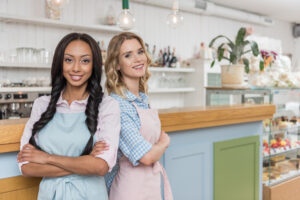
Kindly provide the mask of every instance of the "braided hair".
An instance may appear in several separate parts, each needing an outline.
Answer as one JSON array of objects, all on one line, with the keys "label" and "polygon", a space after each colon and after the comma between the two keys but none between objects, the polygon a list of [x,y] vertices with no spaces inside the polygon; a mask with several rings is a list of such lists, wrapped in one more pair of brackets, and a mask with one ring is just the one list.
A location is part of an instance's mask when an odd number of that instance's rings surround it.
[{"label": "braided hair", "polygon": [[92,51],[93,57],[93,61],[92,74],[88,81],[87,87],[86,89],[89,94],[88,102],[85,110],[86,118],[85,122],[91,135],[81,155],[88,155],[92,151],[93,145],[93,137],[95,133],[97,128],[98,120],[99,104],[101,103],[103,96],[103,92],[102,88],[100,84],[101,80],[102,68],[102,58],[100,49],[98,44],[92,37],[87,34],[81,33],[70,33],[63,38],[58,44],[55,51],[52,64],[51,73],[51,83],[52,87],[50,101],[46,110],[41,116],[39,120],[33,125],[32,134],[29,143],[36,147],[38,149],[42,150],[37,144],[34,137],[42,128],[46,126],[48,122],[52,119],[56,111],[56,104],[59,98],[62,91],[66,85],[66,80],[63,75],[63,67],[64,53],[66,48],[72,41],[76,40],[80,40],[86,42],[90,47]]}]

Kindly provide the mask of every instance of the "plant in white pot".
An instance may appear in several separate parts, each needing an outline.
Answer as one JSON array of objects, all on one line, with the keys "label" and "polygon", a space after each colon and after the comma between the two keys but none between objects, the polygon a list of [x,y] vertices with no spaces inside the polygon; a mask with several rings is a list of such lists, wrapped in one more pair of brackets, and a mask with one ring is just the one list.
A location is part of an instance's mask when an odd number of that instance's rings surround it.
[{"label": "plant in white pot", "polygon": [[245,40],[247,35],[251,34],[252,30],[248,28],[243,27],[239,29],[239,30],[234,42],[224,35],[220,35],[212,39],[208,47],[212,47],[217,40],[223,38],[226,40],[217,47],[217,57],[211,62],[211,67],[213,67],[215,63],[215,59],[219,61],[224,59],[229,61],[229,65],[221,65],[221,71],[222,87],[233,87],[231,88],[240,87],[244,87],[244,72],[249,73],[249,60],[244,55],[248,53],[252,53],[255,57],[259,55],[259,49],[257,43],[253,41]]}]

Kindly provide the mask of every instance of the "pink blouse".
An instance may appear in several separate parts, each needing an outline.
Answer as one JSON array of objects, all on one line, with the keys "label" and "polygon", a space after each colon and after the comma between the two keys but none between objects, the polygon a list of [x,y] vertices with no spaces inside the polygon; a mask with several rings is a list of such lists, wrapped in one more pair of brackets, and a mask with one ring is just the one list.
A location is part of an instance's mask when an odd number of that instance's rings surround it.
[{"label": "pink blouse", "polygon": [[[109,96],[103,97],[103,99],[99,107],[98,121],[97,130],[95,133],[96,142],[99,141],[105,141],[109,145],[109,149],[96,156],[106,161],[109,167],[110,172],[116,163],[118,147],[119,143],[120,125],[120,109],[119,104],[116,100]],[[39,120],[41,115],[46,109],[50,101],[50,96],[42,96],[34,101],[30,118],[26,124],[20,143],[20,149],[22,149],[24,145],[28,143],[30,138],[32,134],[32,129],[35,122]],[[60,96],[59,100],[57,102],[56,112],[65,113],[76,113],[85,111],[88,100],[88,98],[84,100],[78,100],[74,101],[69,105],[67,101]],[[19,163],[20,172],[22,165],[28,163],[28,162]],[[38,144],[38,132],[35,136],[36,140]]]}]

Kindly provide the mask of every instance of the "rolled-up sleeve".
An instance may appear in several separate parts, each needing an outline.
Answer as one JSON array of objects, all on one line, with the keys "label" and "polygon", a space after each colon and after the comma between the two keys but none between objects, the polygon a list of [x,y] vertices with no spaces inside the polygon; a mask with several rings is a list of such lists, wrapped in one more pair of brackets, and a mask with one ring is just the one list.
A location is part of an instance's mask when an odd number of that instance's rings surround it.
[{"label": "rolled-up sleeve", "polygon": [[119,104],[116,100],[109,96],[105,97],[100,105],[100,108],[98,116],[98,123],[97,130],[95,134],[96,138],[96,142],[99,141],[105,141],[105,143],[109,145],[109,149],[104,151],[100,154],[96,156],[106,161],[109,167],[109,172],[110,172],[116,163],[118,147],[119,146],[120,126],[120,108]]},{"label": "rolled-up sleeve", "polygon": [[122,112],[121,115],[121,125],[120,144],[120,148],[123,154],[129,159],[131,163],[135,166],[139,165],[139,161],[145,154],[151,150],[152,146],[152,144],[145,140],[143,136],[141,134],[139,128],[131,115],[131,113],[126,112]]}]

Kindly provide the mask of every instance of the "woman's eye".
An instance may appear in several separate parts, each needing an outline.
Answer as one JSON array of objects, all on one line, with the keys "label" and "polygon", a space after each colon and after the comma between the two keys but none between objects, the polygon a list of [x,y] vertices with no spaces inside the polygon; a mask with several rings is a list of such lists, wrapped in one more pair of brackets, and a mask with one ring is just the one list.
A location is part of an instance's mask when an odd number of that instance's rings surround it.
[{"label": "woman's eye", "polygon": [[90,61],[89,59],[85,59],[81,61],[83,64],[87,64],[91,62]]},{"label": "woman's eye", "polygon": [[130,56],[130,54],[125,54],[125,58],[129,58]]},{"label": "woman's eye", "polygon": [[144,54],[144,50],[139,50],[138,54]]},{"label": "woman's eye", "polygon": [[64,61],[68,63],[72,62],[72,59],[70,58],[65,58]]}]

